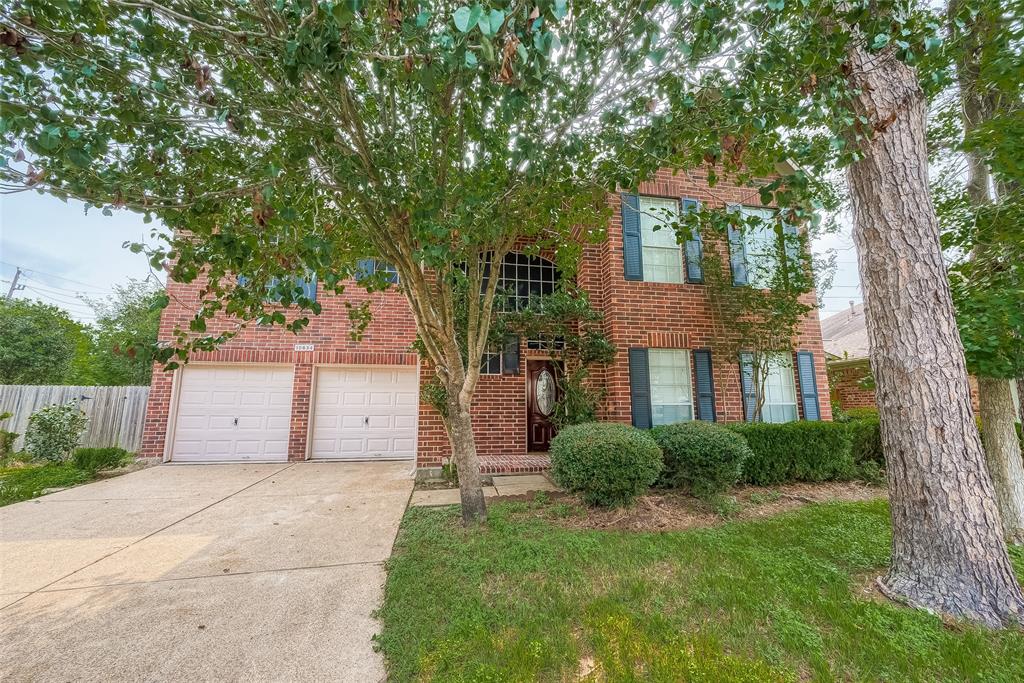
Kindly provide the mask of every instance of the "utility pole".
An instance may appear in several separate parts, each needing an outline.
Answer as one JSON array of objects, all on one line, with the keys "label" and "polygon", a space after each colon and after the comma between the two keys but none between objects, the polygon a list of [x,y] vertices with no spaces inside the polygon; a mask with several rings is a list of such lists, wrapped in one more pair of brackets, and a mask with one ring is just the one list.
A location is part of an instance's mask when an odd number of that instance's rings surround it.
[{"label": "utility pole", "polygon": [[17,266],[16,271],[13,277],[11,284],[6,296],[6,301],[10,301],[14,294],[14,292],[24,288],[24,285],[18,286],[19,279],[22,274],[22,270]]}]

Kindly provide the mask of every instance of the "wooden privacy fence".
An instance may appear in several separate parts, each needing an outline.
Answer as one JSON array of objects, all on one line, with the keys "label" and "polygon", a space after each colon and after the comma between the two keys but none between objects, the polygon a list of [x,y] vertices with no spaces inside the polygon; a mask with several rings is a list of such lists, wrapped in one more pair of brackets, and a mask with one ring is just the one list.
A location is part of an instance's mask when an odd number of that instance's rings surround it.
[{"label": "wooden privacy fence", "polygon": [[55,404],[62,405],[76,399],[81,408],[90,418],[87,430],[82,440],[82,446],[119,446],[134,453],[140,448],[145,413],[149,390],[149,386],[71,386],[49,385],[0,385],[0,413],[9,412],[14,415],[0,425],[4,429],[19,433],[14,447],[16,451],[23,447],[25,433],[30,415],[42,407]]}]

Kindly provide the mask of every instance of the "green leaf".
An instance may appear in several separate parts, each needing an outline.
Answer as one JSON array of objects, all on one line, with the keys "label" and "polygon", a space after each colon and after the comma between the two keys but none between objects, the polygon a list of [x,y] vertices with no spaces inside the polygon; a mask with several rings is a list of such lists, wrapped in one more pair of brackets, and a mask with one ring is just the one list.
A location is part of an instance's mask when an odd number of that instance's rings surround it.
[{"label": "green leaf", "polygon": [[416,27],[422,28],[426,26],[429,22],[432,15],[430,11],[424,10],[417,15],[416,20]]},{"label": "green leaf", "polygon": [[567,0],[554,0],[553,10],[553,14],[555,18],[559,21],[565,17],[567,13]]},{"label": "green leaf", "polygon": [[468,67],[474,67],[478,64],[478,60],[475,54],[472,51],[468,50],[465,53],[464,64]]},{"label": "green leaf", "polygon": [[885,47],[889,43],[890,37],[888,34],[882,33],[878,33],[874,38],[872,45],[872,49],[879,50]]},{"label": "green leaf", "polygon": [[349,25],[355,17],[354,11],[350,8],[348,2],[343,1],[336,4],[331,8],[332,15],[339,27],[344,27]]},{"label": "green leaf", "polygon": [[91,157],[83,150],[79,148],[72,148],[67,151],[67,158],[76,166],[83,168],[89,168],[91,164]]},{"label": "green leaf", "polygon": [[492,9],[488,14],[482,17],[479,22],[479,26],[482,33],[487,36],[492,36],[496,34],[503,24],[505,19],[505,15],[504,11],[496,9]]},{"label": "green leaf", "polygon": [[453,14],[453,20],[456,27],[460,32],[465,33],[470,29],[470,20],[471,12],[470,8],[464,6],[457,9]]},{"label": "green leaf", "polygon": [[774,11],[780,11],[784,8],[785,4],[785,0],[767,0],[767,7]]}]

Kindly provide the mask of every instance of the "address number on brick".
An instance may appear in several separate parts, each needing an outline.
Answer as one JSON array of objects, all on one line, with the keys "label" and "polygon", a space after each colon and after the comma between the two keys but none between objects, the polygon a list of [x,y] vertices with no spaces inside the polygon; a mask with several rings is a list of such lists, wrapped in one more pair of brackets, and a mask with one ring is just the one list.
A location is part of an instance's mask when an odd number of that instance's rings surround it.
[{"label": "address number on brick", "polygon": [[307,351],[314,351],[314,344],[294,344],[294,351],[298,352]]}]

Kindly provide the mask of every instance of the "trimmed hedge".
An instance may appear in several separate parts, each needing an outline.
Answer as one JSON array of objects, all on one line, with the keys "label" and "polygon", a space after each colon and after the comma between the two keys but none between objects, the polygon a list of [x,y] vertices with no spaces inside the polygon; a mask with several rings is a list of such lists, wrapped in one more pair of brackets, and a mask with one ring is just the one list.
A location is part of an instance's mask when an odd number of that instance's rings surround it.
[{"label": "trimmed hedge", "polygon": [[116,468],[128,463],[133,457],[132,453],[118,447],[102,447],[98,448],[77,448],[72,457],[72,463],[74,467],[92,473],[102,470]]},{"label": "trimmed hedge", "polygon": [[662,467],[662,453],[653,437],[648,433],[624,424],[595,422],[569,426],[559,431],[550,444],[551,474],[553,481],[567,491],[579,493],[587,504],[610,507],[628,505],[655,482]]},{"label": "trimmed hedge", "polygon": [[727,427],[745,438],[752,452],[743,465],[743,481],[756,485],[772,485],[792,481],[817,482],[831,480],[848,480],[856,477],[857,471],[853,455],[851,431],[848,424],[820,421],[799,421],[780,424],[758,423],[744,423],[732,424]]},{"label": "trimmed hedge", "polygon": [[703,421],[694,421],[654,427],[651,434],[662,450],[664,465],[658,481],[659,486],[687,489],[695,496],[706,498],[725,492],[739,480],[743,464],[753,453],[742,436],[722,426]]}]

